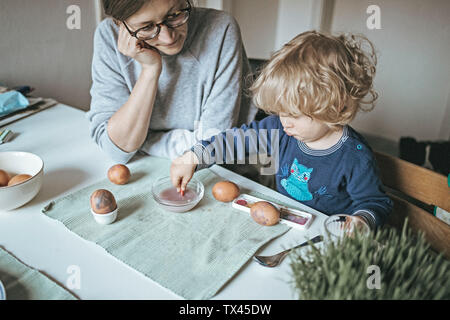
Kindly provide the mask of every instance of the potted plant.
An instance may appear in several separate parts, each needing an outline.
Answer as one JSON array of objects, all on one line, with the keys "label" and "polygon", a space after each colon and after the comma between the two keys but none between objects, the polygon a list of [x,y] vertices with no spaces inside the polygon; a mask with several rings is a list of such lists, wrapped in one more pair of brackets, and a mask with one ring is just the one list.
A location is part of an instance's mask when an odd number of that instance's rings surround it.
[{"label": "potted plant", "polygon": [[322,247],[313,244],[309,249],[293,251],[290,255],[290,265],[293,279],[292,283],[295,292],[299,299],[365,300],[416,299],[450,299],[450,263],[442,254],[438,255],[432,251],[424,238],[423,234],[414,235],[408,227],[406,220],[400,233],[397,229],[386,227],[367,236],[356,234],[352,237],[346,237],[338,241],[326,241]]}]

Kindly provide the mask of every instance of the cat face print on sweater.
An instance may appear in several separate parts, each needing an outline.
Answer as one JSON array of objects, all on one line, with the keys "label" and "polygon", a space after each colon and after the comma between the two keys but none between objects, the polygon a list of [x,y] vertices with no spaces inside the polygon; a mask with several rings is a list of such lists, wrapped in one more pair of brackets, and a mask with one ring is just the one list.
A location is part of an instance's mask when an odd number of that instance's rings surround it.
[{"label": "cat face print on sweater", "polygon": [[313,168],[309,168],[299,163],[297,159],[295,158],[291,166],[290,171],[290,175],[286,178],[281,180],[280,182],[289,195],[290,195],[295,199],[299,201],[307,201],[313,199],[313,195],[309,192],[308,186],[308,182],[311,177],[311,173],[313,172]]}]

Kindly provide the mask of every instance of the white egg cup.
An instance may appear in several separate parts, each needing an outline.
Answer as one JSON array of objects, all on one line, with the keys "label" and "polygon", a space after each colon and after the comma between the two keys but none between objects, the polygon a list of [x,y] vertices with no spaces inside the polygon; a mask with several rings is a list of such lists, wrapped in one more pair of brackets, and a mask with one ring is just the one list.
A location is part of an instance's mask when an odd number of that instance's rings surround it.
[{"label": "white egg cup", "polygon": [[117,218],[118,206],[115,210],[109,213],[104,214],[100,214],[96,213],[91,209],[91,212],[97,223],[104,225],[110,224],[114,222]]}]

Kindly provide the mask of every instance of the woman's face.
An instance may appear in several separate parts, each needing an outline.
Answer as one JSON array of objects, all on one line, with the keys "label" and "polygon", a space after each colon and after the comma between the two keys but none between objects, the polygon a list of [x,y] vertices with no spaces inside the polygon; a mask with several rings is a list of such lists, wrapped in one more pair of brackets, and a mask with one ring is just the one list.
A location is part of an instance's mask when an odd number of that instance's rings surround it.
[{"label": "woman's face", "polygon": [[[180,10],[188,7],[187,0],[150,0],[141,9],[126,20],[127,26],[133,31],[146,26],[153,22],[153,23],[157,24],[163,21],[168,16]],[[183,47],[188,31],[188,22],[178,27],[171,29],[164,25],[161,26],[160,33],[154,38],[145,42],[165,54],[170,55],[174,55],[179,53]]]}]

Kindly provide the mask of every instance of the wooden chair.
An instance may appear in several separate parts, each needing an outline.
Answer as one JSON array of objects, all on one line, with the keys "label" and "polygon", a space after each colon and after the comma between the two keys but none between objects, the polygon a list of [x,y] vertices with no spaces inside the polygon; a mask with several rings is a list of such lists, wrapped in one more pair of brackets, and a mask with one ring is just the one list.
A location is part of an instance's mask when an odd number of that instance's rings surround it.
[{"label": "wooden chair", "polygon": [[407,216],[409,225],[413,231],[423,231],[427,240],[432,248],[439,252],[443,252],[446,257],[450,260],[450,226],[419,206],[414,199],[431,206],[437,206],[447,211],[450,211],[450,187],[448,186],[447,177],[427,169],[408,162],[379,152],[374,152],[380,172],[382,182],[387,188],[388,194],[394,202],[394,208],[387,224],[397,228],[401,228]]}]

